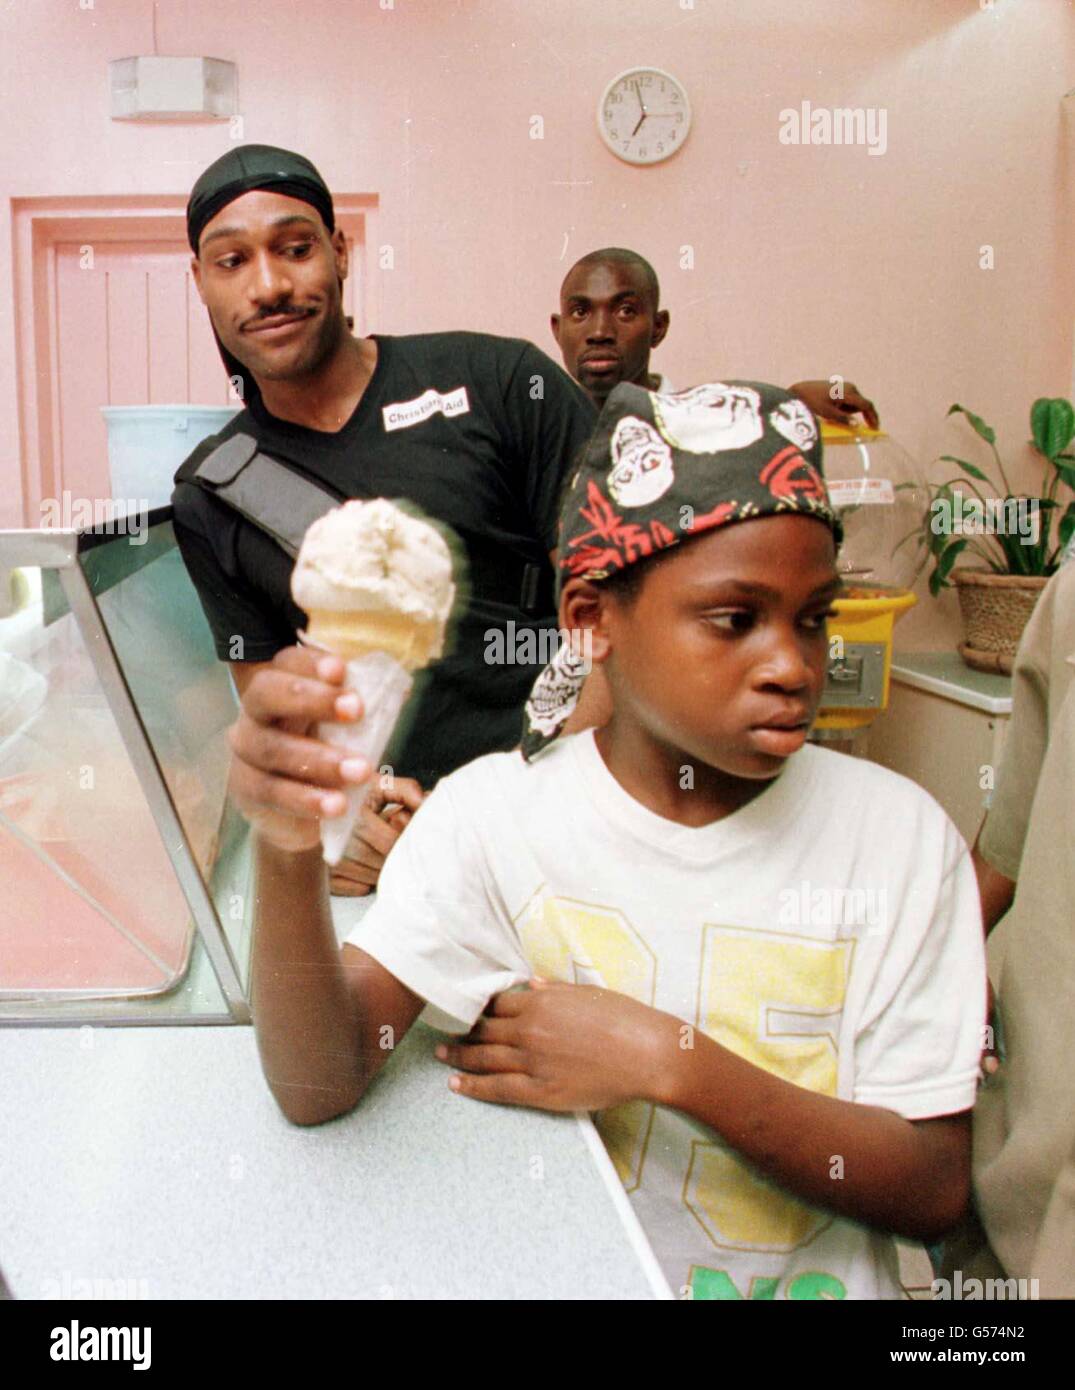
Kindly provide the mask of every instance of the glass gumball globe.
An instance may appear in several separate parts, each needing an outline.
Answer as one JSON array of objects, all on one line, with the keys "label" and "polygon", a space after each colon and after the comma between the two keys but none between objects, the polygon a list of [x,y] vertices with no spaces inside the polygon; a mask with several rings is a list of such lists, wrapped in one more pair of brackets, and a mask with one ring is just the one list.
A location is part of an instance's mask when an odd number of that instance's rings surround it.
[{"label": "glass gumball globe", "polygon": [[913,584],[918,554],[914,538],[930,501],[924,477],[908,452],[885,432],[824,422],[822,429],[826,484],[845,531],[836,564],[849,589],[907,589]]}]

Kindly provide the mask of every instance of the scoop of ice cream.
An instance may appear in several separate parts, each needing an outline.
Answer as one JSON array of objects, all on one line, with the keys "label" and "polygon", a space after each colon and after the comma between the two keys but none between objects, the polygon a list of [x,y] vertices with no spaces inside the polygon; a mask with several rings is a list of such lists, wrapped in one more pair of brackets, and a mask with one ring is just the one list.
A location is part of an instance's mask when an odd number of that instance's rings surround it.
[{"label": "scoop of ice cream", "polygon": [[308,640],[347,657],[369,650],[388,650],[412,670],[441,655],[445,628],[455,597],[451,554],[445,540],[435,528],[384,499],[349,501],[313,522],[304,537],[291,580],[293,598],[309,617]]}]

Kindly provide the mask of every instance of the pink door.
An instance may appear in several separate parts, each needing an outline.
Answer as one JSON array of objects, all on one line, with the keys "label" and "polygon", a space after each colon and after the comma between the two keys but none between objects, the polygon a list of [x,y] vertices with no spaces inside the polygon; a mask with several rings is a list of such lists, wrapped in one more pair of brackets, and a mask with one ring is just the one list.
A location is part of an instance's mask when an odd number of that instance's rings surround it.
[{"label": "pink door", "polygon": [[[190,254],[184,233],[184,197],[115,197],[11,201],[18,249],[15,284],[20,358],[21,476],[14,491],[0,498],[0,518],[4,525],[39,526],[44,502],[54,505],[65,489],[75,498],[93,499],[110,496],[106,428],[100,406],[233,406],[207,317],[190,277]],[[353,269],[344,287],[344,311],[355,318],[359,334],[368,332],[377,289],[365,272],[370,216],[378,204],[374,195],[339,195],[336,200],[337,221],[348,244]]]},{"label": "pink door", "polygon": [[189,249],[179,241],[98,242],[91,247],[63,242],[55,247],[59,410],[58,471],[60,486],[78,497],[107,497],[110,492],[106,428],[100,405],[228,404],[228,384],[204,307],[191,278]]}]

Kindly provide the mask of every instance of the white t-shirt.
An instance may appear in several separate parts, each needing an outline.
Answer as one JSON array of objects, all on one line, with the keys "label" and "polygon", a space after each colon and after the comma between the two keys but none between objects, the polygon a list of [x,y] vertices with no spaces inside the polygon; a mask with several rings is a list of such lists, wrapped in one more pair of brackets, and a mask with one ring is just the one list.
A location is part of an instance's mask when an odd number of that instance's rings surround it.
[{"label": "white t-shirt", "polygon": [[[702,828],[683,827],[649,811],[617,784],[589,732],[560,740],[528,766],[517,751],[482,757],[439,782],[386,862],[375,905],[348,938],[431,1004],[428,1020],[453,1032],[471,1026],[492,996],[537,975],[603,985],[677,1016],[698,1029],[760,1067],[809,1089],[921,1119],[968,1110],[975,1100],[984,1006],[984,950],[976,885],[966,846],[940,807],[914,783],[871,763],[808,745],[791,759],[777,779],[741,811]],[[893,1239],[804,1203],[763,1180],[706,1127],[674,1111],[638,1101],[595,1119],[674,1293],[707,1298],[883,1298],[901,1295]],[[839,1182],[841,1158],[832,1154],[831,1175]]]}]

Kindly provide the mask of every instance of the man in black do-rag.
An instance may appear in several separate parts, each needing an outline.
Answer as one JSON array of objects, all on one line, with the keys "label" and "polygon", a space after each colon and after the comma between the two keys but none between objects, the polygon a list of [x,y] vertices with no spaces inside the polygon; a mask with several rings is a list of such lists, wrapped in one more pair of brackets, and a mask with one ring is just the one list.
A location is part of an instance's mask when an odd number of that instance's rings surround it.
[{"label": "man in black do-rag", "polygon": [[[186,212],[193,273],[228,371],[246,407],[222,431],[199,445],[178,471],[173,499],[175,533],[222,659],[229,662],[243,701],[254,682],[308,659],[295,645],[307,619],[290,595],[295,519],[320,504],[379,497],[411,503],[460,538],[468,581],[467,601],[455,620],[454,648],[418,678],[405,718],[384,758],[388,769],[332,886],[360,893],[372,885],[402,823],[440,776],[479,755],[518,745],[525,699],[548,651],[541,634],[556,627],[552,564],[561,486],[597,415],[590,401],[561,369],[529,342],[469,332],[354,336],[344,314],[343,285],[349,271],[348,246],[327,183],[302,155],[263,145],[241,145],[214,162],[195,183]],[[488,661],[494,637],[509,660]]]}]

